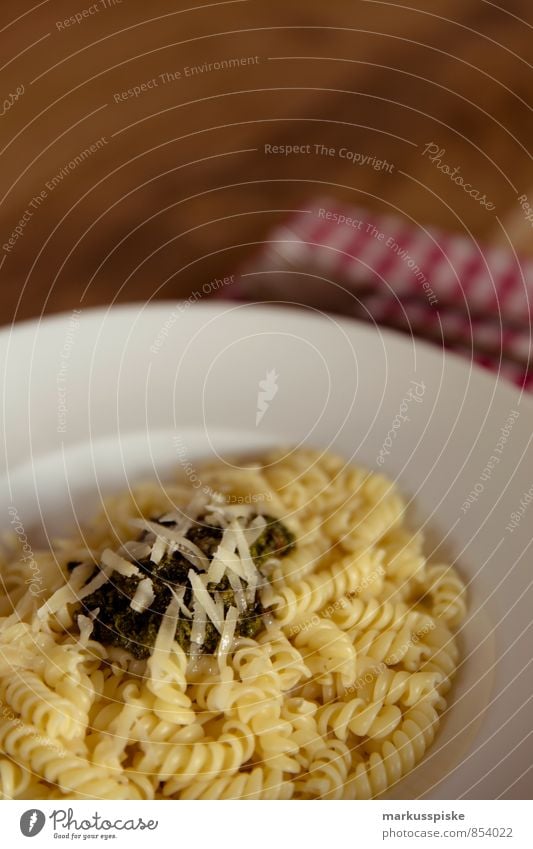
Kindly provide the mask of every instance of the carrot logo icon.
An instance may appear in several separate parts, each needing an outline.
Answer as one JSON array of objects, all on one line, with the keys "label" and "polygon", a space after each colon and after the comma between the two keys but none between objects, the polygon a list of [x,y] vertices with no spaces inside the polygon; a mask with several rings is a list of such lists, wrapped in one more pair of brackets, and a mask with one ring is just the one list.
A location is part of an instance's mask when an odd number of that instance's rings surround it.
[{"label": "carrot logo icon", "polygon": [[44,813],[37,809],[31,809],[22,814],[20,821],[20,829],[23,835],[27,837],[33,837],[40,833],[45,824],[46,818]]},{"label": "carrot logo icon", "polygon": [[277,393],[279,388],[277,382],[279,376],[274,369],[268,371],[265,378],[259,381],[259,389],[257,399],[256,426],[258,426],[269,407],[271,402]]}]

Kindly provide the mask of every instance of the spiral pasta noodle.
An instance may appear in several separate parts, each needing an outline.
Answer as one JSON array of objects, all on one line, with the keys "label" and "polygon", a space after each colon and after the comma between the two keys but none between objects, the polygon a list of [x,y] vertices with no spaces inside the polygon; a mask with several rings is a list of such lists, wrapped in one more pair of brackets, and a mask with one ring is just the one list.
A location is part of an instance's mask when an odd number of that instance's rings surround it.
[{"label": "spiral pasta noodle", "polygon": [[322,608],[332,599],[342,598],[357,591],[362,584],[381,570],[381,553],[367,550],[369,548],[357,546],[351,555],[345,555],[336,563],[328,568],[318,571],[293,585],[285,585],[274,591],[272,601],[278,622],[284,626],[289,625]]},{"label": "spiral pasta noodle", "polygon": [[[244,465],[206,464],[201,474],[206,492],[216,494],[209,506],[229,530],[235,552],[245,551],[238,571],[230,579],[233,602],[229,609],[223,594],[229,587],[217,583],[202,619],[182,592],[172,591],[173,625],[166,614],[150,653],[135,652],[121,631],[120,638],[105,639],[105,631],[94,629],[100,608],[83,608],[84,598],[97,591],[109,574],[95,572],[95,563],[122,564],[122,580],[125,587],[136,569],[136,556],[127,547],[146,548],[146,530],[132,541],[132,525],[182,510],[200,496],[183,479],[164,488],[150,482],[109,500],[103,513],[78,538],[57,540],[51,552],[33,552],[43,592],[29,592],[28,574],[15,543],[10,540],[0,560],[0,793],[4,799],[370,799],[392,789],[426,755],[446,709],[460,655],[456,633],[468,609],[464,585],[457,571],[446,564],[426,562],[422,535],[405,526],[405,502],[389,479],[354,466],[347,466],[341,457],[304,448],[277,450]],[[261,581],[253,591],[259,593],[261,620],[236,631],[248,598],[250,561],[246,560],[270,515],[284,523],[294,538],[294,546],[261,558]],[[208,560],[190,537],[187,542],[188,568],[225,569],[228,553],[222,544],[213,547]],[[146,579],[133,601],[143,611],[154,599],[154,587]],[[253,503],[251,525],[238,525],[242,504]],[[192,580],[200,594],[208,592],[210,573]],[[210,652],[190,649],[210,637],[218,646]],[[190,634],[190,645],[178,640],[177,621]],[[224,628],[214,631],[221,610]]]},{"label": "spiral pasta noodle", "polygon": [[383,793],[387,788],[398,781],[412,769],[421,759],[434,738],[438,717],[436,710],[430,704],[421,702],[418,706],[408,711],[400,727],[392,734],[391,738],[370,751],[368,759],[358,764],[348,776],[344,789],[345,798],[368,799]]},{"label": "spiral pasta noodle", "polygon": [[282,771],[263,767],[256,767],[248,772],[242,772],[230,777],[220,777],[211,782],[194,781],[180,793],[179,799],[261,799],[274,800],[281,799],[286,800],[292,798],[294,788],[291,782],[284,779]]}]

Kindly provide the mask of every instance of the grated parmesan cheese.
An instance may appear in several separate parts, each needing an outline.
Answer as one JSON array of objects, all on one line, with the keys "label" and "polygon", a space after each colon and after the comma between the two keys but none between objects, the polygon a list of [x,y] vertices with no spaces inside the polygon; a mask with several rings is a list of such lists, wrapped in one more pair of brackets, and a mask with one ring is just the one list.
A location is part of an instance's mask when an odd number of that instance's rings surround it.
[{"label": "grated parmesan cheese", "polygon": [[167,550],[167,542],[162,536],[156,535],[155,541],[151,549],[150,555],[150,559],[154,564],[158,565],[161,561],[165,555]]},{"label": "grated parmesan cheese", "polygon": [[182,532],[148,520],[142,519],[134,519],[130,521],[133,526],[150,531],[157,536],[160,536],[173,545],[169,548],[171,552],[179,550],[181,554],[195,566],[204,571],[208,571],[210,563],[209,560],[199,547],[185,537]]},{"label": "grated parmesan cheese", "polygon": [[105,549],[101,556],[101,561],[107,569],[104,571],[108,572],[108,570],[115,571],[126,577],[140,576],[141,574],[138,566],[126,560],[115,552],[110,549]]},{"label": "grated parmesan cheese", "polygon": [[234,638],[238,617],[238,608],[231,606],[227,613],[222,634],[218,648],[217,654],[220,670],[226,665],[227,657],[233,646]]},{"label": "grated parmesan cheese", "polygon": [[194,523],[200,514],[204,512],[208,498],[201,492],[196,494],[183,510],[179,509],[169,512],[160,518],[159,522],[174,522],[175,526],[174,531],[184,536]]},{"label": "grated parmesan cheese", "polygon": [[260,576],[258,570],[251,557],[248,544],[242,528],[238,522],[234,521],[232,525],[235,529],[237,544],[237,548],[241,561],[246,580],[248,585],[246,589],[246,598],[249,603],[253,603],[255,598],[255,594],[259,581]]},{"label": "grated parmesan cheese", "polygon": [[272,573],[274,569],[278,568],[281,564],[281,560],[276,557],[272,556],[267,558],[262,564],[261,569],[264,575],[268,576]]},{"label": "grated parmesan cheese", "polygon": [[118,553],[137,560],[143,559],[149,555],[152,547],[144,541],[136,541],[129,541],[125,543],[118,549]]},{"label": "grated parmesan cheese", "polygon": [[80,613],[77,618],[77,622],[80,633],[79,643],[82,647],[87,648],[91,636],[94,628],[94,620],[98,615],[100,611],[100,608],[96,608],[89,616]]},{"label": "grated parmesan cheese", "polygon": [[226,516],[226,518],[231,518],[236,519],[249,517],[252,512],[254,508],[250,505],[244,503],[242,504],[225,504],[223,509]]},{"label": "grated parmesan cheese", "polygon": [[184,514],[176,510],[177,511],[172,511],[160,517],[159,520],[160,523],[167,522],[173,522],[177,525],[184,518]]},{"label": "grated parmesan cheese", "polygon": [[[186,508],[171,511],[156,521],[140,518],[130,520],[131,525],[144,531],[143,539],[124,543],[117,552],[107,549],[101,554],[99,570],[93,579],[84,587],[81,574],[75,569],[68,584],[55,594],[38,612],[40,618],[57,611],[64,605],[82,600],[111,580],[114,572],[124,576],[139,578],[129,607],[137,613],[143,613],[153,604],[158,584],[157,570],[153,568],[151,578],[134,562],[148,557],[156,566],[168,555],[178,552],[189,562],[186,585],[173,587],[163,579],[171,594],[171,600],[162,618],[154,645],[154,651],[170,652],[176,638],[176,629],[180,614],[191,621],[190,655],[196,664],[203,651],[209,628],[209,639],[211,643],[211,622],[220,636],[216,653],[219,670],[227,673],[227,656],[234,648],[239,618],[256,605],[256,596],[260,591],[263,604],[264,573],[254,563],[250,550],[267,527],[267,519],[247,504],[229,505],[221,495],[211,493],[209,497],[197,494]],[[185,536],[191,528],[206,522],[206,508],[211,516],[211,524],[222,536],[211,559],[200,547]],[[81,640],[89,641],[94,626],[92,619],[80,614],[78,620]],[[215,587],[223,580],[224,593],[229,586],[232,592],[231,605],[225,614],[225,594]],[[266,562],[271,569],[280,561],[272,557]],[[185,604],[186,594],[191,596],[190,607]],[[83,571],[85,581],[91,572]],[[252,512],[255,516],[246,527]]]},{"label": "grated parmesan cheese", "polygon": [[37,611],[37,616],[42,619],[57,612],[69,604],[81,601],[103,586],[110,578],[111,574],[116,571],[125,577],[141,576],[139,568],[111,550],[106,548],[100,557],[103,565],[97,574],[88,584],[80,586],[78,576],[82,574],[82,585],[85,578],[85,568],[81,574],[81,566],[74,569],[70,580],[67,584],[57,590]]},{"label": "grated parmesan cheese", "polygon": [[220,613],[212,597],[203,582],[201,576],[196,573],[191,569],[188,574],[188,578],[191,585],[195,602],[195,610],[198,605],[203,608],[217,630],[221,633],[223,622],[223,613],[220,617]]},{"label": "grated parmesan cheese", "polygon": [[245,613],[247,609],[247,604],[244,590],[240,579],[238,575],[231,571],[228,571],[228,580],[232,590],[240,613]]},{"label": "grated parmesan cheese", "polygon": [[205,609],[195,600],[193,607],[193,621],[190,639],[190,649],[191,659],[197,658],[201,651],[201,646],[205,643],[206,623],[206,616]]},{"label": "grated parmesan cheese", "polygon": [[154,646],[154,657],[157,652],[169,653],[172,648],[175,638],[179,609],[178,603],[176,599],[172,598],[163,615],[161,624],[157,634]]},{"label": "grated parmesan cheese", "polygon": [[193,614],[191,610],[185,605],[184,600],[186,590],[186,586],[179,586],[176,590],[168,584],[167,585],[173,595],[176,599],[178,603],[180,611],[188,618],[192,618]]},{"label": "grated parmesan cheese", "polygon": [[67,605],[74,603],[84,598],[95,590],[100,588],[109,578],[102,570],[85,586],[83,586],[87,576],[87,565],[83,564],[73,570],[72,574],[68,583],[58,589],[52,595],[41,607],[37,609],[36,614],[39,620],[43,620],[48,616],[56,613]]},{"label": "grated parmesan cheese", "polygon": [[152,580],[147,577],[139,581],[139,582],[134,595],[130,603],[130,607],[136,612],[141,613],[151,605],[155,597],[154,589]]},{"label": "grated parmesan cheese", "polygon": [[224,532],[220,543],[215,553],[208,571],[208,579],[218,584],[226,572],[233,571],[242,579],[246,581],[246,576],[241,564],[239,555],[236,553],[237,541],[235,533],[233,528],[227,528]]},{"label": "grated parmesan cheese", "polygon": [[243,531],[249,547],[251,547],[260,537],[267,525],[265,517],[258,514]]}]

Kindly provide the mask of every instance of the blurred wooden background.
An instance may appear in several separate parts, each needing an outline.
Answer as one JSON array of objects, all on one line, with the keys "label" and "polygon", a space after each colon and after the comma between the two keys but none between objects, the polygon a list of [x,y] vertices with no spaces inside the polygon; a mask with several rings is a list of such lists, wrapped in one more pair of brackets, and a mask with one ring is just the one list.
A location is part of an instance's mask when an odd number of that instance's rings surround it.
[{"label": "blurred wooden background", "polygon": [[[369,0],[233,0],[222,2],[159,0],[148,3],[137,0],[45,0],[39,3],[22,1],[2,4],[0,13],[1,139],[0,322],[116,301],[183,297],[213,278],[230,275],[267,235],[273,225],[312,196],[327,192],[375,209],[406,212],[422,225],[436,224],[531,253],[533,230],[517,200],[525,193],[533,205],[533,171],[531,162],[533,67],[533,5],[530,0],[506,0],[504,9],[489,0],[412,0],[407,4]],[[265,154],[265,144],[344,147],[393,163],[392,173],[356,166],[338,156]],[[429,141],[445,149],[444,160],[496,206],[492,211],[483,208],[422,154]],[[248,61],[237,67],[208,67],[224,60]],[[185,69],[206,64],[208,69],[191,75]],[[142,87],[138,96],[122,94],[135,86]],[[96,150],[75,159],[99,139]]]}]

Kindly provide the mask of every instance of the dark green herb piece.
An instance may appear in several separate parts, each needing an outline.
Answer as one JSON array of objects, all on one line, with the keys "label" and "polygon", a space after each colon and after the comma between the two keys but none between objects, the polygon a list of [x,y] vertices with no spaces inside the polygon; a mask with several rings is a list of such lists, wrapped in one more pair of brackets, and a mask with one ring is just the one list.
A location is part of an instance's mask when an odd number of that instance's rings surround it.
[{"label": "dark green herb piece", "polygon": [[221,527],[204,524],[199,524],[192,527],[186,535],[189,540],[197,545],[208,558],[211,560],[223,536],[223,530]]},{"label": "dark green herb piece", "polygon": [[[124,648],[137,658],[144,659],[150,656],[164,614],[172,598],[172,589],[185,588],[183,603],[191,610],[192,592],[188,576],[192,564],[178,552],[164,558],[156,565],[148,558],[135,561],[142,576],[125,577],[116,572],[112,573],[110,580],[80,603],[78,611],[87,614],[99,609],[94,621],[93,638],[104,644]],[[282,557],[294,547],[294,535],[279,521],[267,515],[268,525],[251,548],[251,554],[258,567],[270,556]],[[208,558],[212,559],[223,535],[222,527],[199,521],[186,534],[187,538],[196,544]],[[254,638],[264,627],[263,616],[265,611],[256,593],[254,606],[241,615],[237,623],[236,635]],[[155,597],[149,608],[141,612],[134,611],[130,605],[140,580],[146,576],[151,579]],[[230,606],[238,606],[227,577],[223,577],[219,584],[208,584],[208,592],[218,593],[223,605],[225,616]],[[185,651],[189,651],[192,620],[181,613],[176,630],[176,639]],[[207,621],[202,652],[208,654],[215,653],[221,635],[211,622]]]},{"label": "dark green herb piece", "polygon": [[256,541],[250,548],[250,553],[257,566],[259,566],[272,556],[277,557],[285,557],[295,546],[295,538],[291,531],[286,527],[284,523],[268,515],[264,515],[267,525],[264,531]]},{"label": "dark green herb piece", "polygon": [[[98,614],[94,621],[93,636],[98,642],[127,649],[136,657],[144,657],[148,656],[157,632],[157,624],[152,622],[150,617],[143,617],[131,609],[130,603],[139,583],[139,578],[123,576],[113,571],[109,581],[82,601],[80,612],[89,613],[98,609]],[[151,624],[156,624],[155,633],[151,635]]]},{"label": "dark green herb piece", "polygon": [[255,638],[260,631],[264,629],[264,624],[263,615],[266,611],[259,601],[254,607],[253,611],[248,610],[244,616],[239,620],[236,631],[239,636],[251,638]]}]

